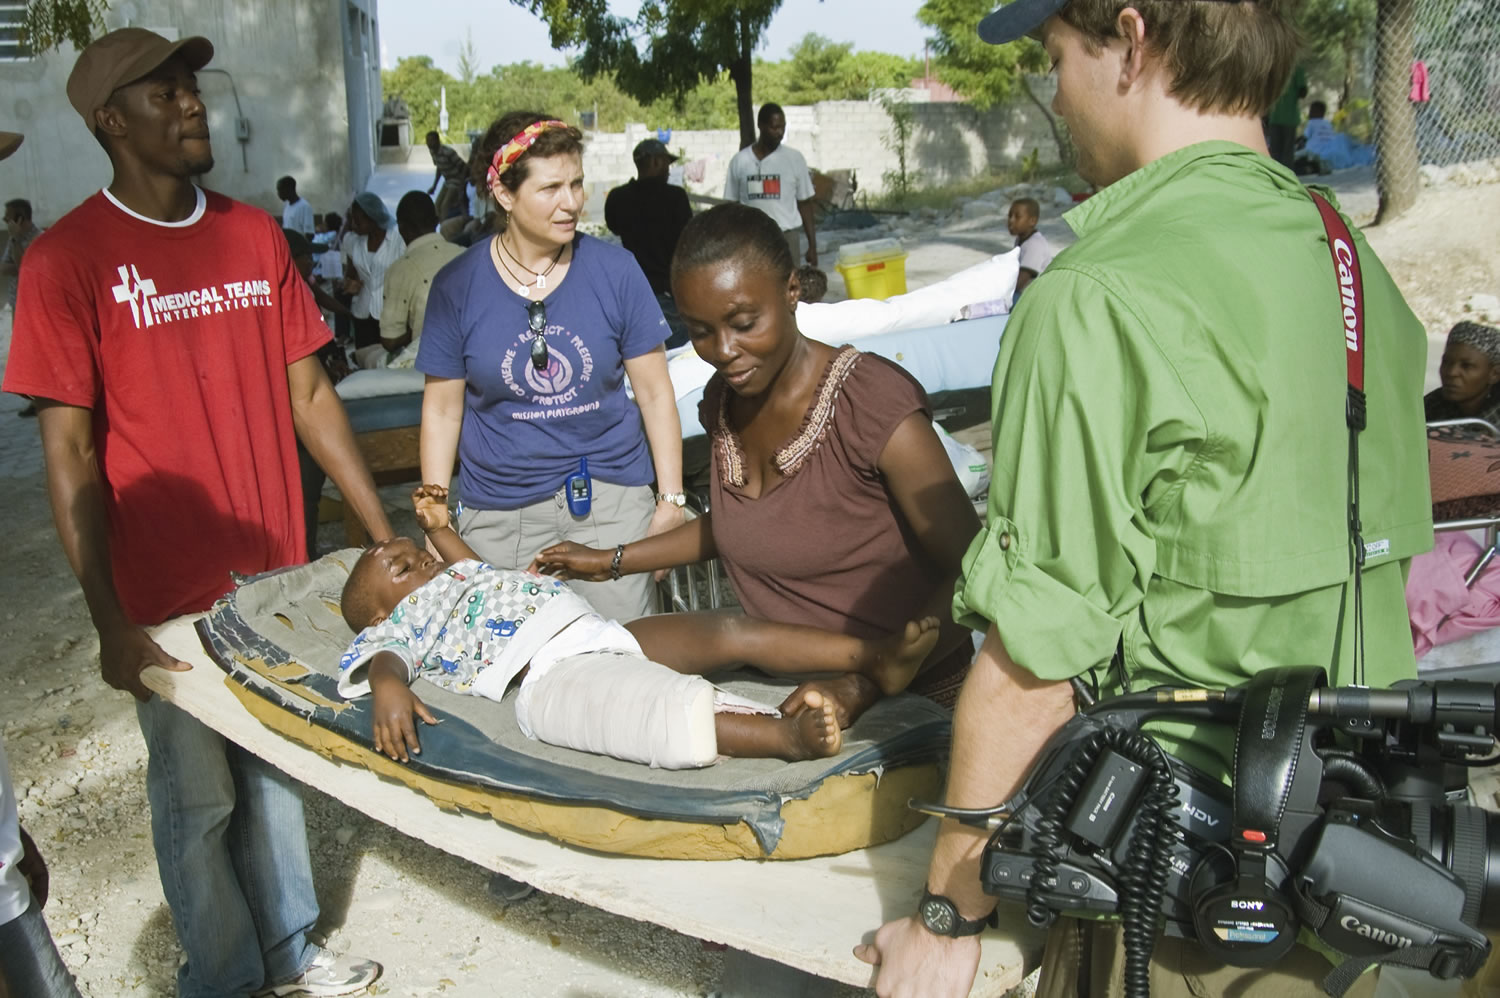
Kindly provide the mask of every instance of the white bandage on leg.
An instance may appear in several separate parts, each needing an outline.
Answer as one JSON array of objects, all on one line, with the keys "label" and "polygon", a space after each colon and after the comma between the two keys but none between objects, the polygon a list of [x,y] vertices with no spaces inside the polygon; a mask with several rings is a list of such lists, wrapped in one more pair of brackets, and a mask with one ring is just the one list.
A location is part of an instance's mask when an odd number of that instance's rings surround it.
[{"label": "white bandage on leg", "polygon": [[698,768],[712,764],[718,758],[714,714],[716,688],[701,677],[680,674],[637,653],[622,651],[592,651],[538,664],[535,658],[516,698],[517,721],[526,735],[551,744],[668,769]]}]

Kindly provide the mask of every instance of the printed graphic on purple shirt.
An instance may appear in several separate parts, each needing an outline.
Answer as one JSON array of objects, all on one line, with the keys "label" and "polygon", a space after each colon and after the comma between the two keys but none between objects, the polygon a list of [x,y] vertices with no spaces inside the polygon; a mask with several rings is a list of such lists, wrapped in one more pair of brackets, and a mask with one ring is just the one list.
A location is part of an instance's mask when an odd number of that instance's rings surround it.
[{"label": "printed graphic on purple shirt", "polygon": [[550,419],[598,409],[603,403],[598,399],[579,405],[580,397],[586,394],[594,373],[594,363],[592,351],[582,337],[556,322],[549,322],[541,334],[547,346],[543,367],[538,368],[535,363],[533,341],[536,335],[528,328],[524,329],[505,351],[501,366],[501,377],[509,391],[518,399],[529,403],[534,409],[514,409],[508,414],[511,419]]}]

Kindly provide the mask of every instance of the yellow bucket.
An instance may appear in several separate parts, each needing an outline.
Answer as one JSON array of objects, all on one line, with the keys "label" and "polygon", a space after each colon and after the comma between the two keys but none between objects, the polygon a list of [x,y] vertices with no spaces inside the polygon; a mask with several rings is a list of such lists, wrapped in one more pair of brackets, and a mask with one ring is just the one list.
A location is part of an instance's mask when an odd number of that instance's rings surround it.
[{"label": "yellow bucket", "polygon": [[847,244],[841,247],[836,267],[846,283],[848,297],[883,299],[906,292],[905,261],[908,255],[894,237]]}]

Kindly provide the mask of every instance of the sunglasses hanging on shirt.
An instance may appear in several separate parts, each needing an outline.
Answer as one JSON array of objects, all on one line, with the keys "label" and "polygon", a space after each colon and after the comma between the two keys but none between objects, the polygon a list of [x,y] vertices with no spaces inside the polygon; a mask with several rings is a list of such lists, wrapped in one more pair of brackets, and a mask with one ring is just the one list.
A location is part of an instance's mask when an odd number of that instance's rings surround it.
[{"label": "sunglasses hanging on shirt", "polygon": [[549,352],[544,335],[547,323],[546,307],[544,301],[538,300],[529,303],[527,307],[528,326],[534,337],[530,350],[530,357],[533,367],[539,371],[545,370],[549,362]]}]

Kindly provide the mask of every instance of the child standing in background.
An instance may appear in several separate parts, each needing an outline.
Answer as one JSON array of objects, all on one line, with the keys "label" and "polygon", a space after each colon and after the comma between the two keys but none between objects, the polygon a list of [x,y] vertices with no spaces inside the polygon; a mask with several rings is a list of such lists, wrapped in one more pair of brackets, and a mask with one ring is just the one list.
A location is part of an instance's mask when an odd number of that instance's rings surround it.
[{"label": "child standing in background", "polygon": [[1020,251],[1019,270],[1015,296],[1017,300],[1031,282],[1042,273],[1056,255],[1045,237],[1038,230],[1040,207],[1036,200],[1022,197],[1011,204],[1008,215],[1008,230],[1016,239],[1015,245]]}]

